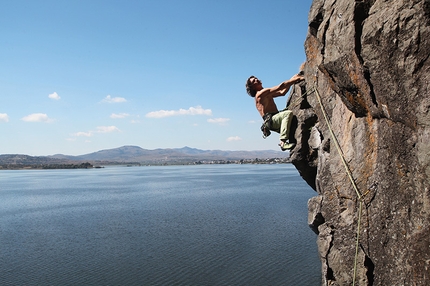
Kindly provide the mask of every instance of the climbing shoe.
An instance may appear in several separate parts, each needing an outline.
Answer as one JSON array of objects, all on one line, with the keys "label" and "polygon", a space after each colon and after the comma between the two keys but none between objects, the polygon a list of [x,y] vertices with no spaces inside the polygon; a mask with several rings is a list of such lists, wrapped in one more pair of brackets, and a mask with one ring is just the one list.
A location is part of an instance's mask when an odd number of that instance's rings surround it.
[{"label": "climbing shoe", "polygon": [[281,142],[279,145],[280,146],[282,151],[290,150],[294,148],[296,144],[294,143],[289,143],[282,141]]}]

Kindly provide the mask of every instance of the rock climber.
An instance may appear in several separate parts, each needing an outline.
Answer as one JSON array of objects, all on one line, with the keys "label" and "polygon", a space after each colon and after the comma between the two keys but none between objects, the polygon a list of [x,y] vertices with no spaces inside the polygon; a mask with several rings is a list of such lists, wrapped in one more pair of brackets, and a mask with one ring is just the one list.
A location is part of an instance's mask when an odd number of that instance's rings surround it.
[{"label": "rock climber", "polygon": [[288,141],[292,117],[293,117],[292,111],[286,110],[279,111],[274,101],[275,97],[283,96],[287,93],[291,86],[304,80],[304,76],[298,74],[276,86],[269,88],[263,88],[262,83],[256,76],[250,76],[246,82],[246,90],[249,95],[255,99],[256,108],[262,117],[264,122],[261,128],[262,129],[264,138],[270,135],[270,131],[268,130],[274,131],[280,134],[280,141],[279,145],[282,151],[290,150],[295,147],[295,143],[289,143]]}]

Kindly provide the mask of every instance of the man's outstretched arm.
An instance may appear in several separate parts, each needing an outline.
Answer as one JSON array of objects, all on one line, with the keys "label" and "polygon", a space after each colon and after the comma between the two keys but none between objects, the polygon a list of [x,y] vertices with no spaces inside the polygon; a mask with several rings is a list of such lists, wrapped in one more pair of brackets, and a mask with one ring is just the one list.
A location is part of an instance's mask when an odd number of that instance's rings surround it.
[{"label": "man's outstretched arm", "polygon": [[302,81],[304,80],[304,77],[300,75],[295,75],[291,78],[283,82],[279,85],[274,87],[268,88],[264,91],[266,97],[267,96],[271,95],[269,96],[275,97],[284,96],[288,91],[292,85]]}]

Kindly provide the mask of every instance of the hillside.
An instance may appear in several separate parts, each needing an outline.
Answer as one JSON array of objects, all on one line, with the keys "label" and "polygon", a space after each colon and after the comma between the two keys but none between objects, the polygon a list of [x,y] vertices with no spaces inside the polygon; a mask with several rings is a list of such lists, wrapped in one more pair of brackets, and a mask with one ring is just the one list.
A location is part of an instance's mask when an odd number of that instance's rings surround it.
[{"label": "hillside", "polygon": [[160,149],[150,150],[135,146],[123,146],[118,148],[102,150],[92,153],[76,156],[58,154],[50,156],[32,156],[17,154],[6,154],[0,155],[0,165],[3,169],[10,168],[21,168],[25,166],[30,166],[75,165],[88,162],[95,165],[124,164],[140,164],[144,165],[177,164],[210,163],[223,163],[231,161],[250,160],[264,160],[277,158],[283,162],[287,162],[289,157],[288,153],[276,151],[232,151],[210,150],[201,150],[187,147],[176,149]]},{"label": "hillside", "polygon": [[65,158],[69,160],[84,161],[91,161],[95,162],[99,161],[120,162],[137,162],[142,164],[149,163],[161,163],[205,161],[216,160],[230,160],[253,159],[257,158],[261,159],[274,158],[287,158],[288,154],[276,151],[232,151],[210,150],[203,150],[186,147],[174,149],[158,149],[150,150],[135,146],[123,146],[118,148],[103,150],[88,154],[77,156],[54,155],[49,157],[54,158]]}]

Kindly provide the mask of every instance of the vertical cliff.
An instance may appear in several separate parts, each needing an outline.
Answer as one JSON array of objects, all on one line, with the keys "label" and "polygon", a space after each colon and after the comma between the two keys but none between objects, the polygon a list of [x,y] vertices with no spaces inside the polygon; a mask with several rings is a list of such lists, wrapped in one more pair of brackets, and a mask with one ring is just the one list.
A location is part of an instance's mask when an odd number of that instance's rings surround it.
[{"label": "vertical cliff", "polygon": [[377,285],[430,285],[430,60],[430,0],[314,0],[309,15],[309,25],[305,48],[307,58],[304,69],[306,84],[296,85],[289,102],[289,107],[293,110],[297,120],[293,123],[297,144],[291,153],[292,162],[309,185],[319,194],[309,201],[309,223],[318,235],[318,244],[322,267],[324,285]]}]

